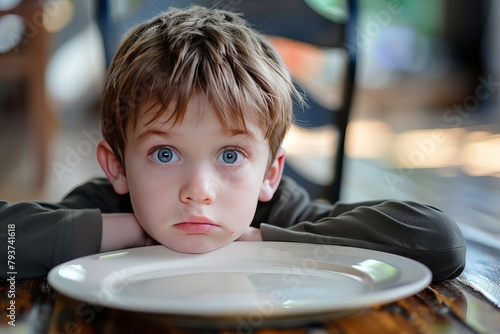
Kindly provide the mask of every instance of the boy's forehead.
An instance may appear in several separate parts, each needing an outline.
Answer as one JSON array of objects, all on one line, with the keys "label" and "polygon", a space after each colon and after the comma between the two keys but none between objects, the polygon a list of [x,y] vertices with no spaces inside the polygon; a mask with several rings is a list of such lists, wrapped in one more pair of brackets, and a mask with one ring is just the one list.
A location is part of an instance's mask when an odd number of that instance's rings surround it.
[{"label": "boy's forehead", "polygon": [[190,125],[203,125],[208,115],[217,117],[221,128],[221,134],[232,136],[241,135],[247,135],[252,139],[256,141],[258,137],[262,137],[264,131],[255,119],[255,117],[250,117],[251,113],[246,115],[241,121],[237,121],[237,116],[232,117],[235,119],[225,119],[221,117],[225,114],[216,112],[207,99],[203,100],[200,98],[192,98],[188,103],[185,110],[181,111],[173,105],[165,107],[158,103],[149,103],[140,108],[132,128],[145,135],[157,132],[165,132],[174,131],[183,125],[187,119]]}]

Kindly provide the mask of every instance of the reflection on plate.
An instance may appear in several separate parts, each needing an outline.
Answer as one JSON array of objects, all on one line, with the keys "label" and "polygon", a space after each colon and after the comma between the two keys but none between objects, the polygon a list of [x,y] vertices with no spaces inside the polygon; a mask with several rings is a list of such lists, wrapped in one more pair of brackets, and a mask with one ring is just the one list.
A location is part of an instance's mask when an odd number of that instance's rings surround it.
[{"label": "reflection on plate", "polygon": [[314,244],[275,242],[236,242],[207,254],[183,254],[172,251],[162,246],[145,247],[94,255],[73,260],[54,268],[48,275],[49,284],[60,292],[78,300],[122,310],[168,315],[193,320],[233,322],[247,318],[265,321],[309,319],[319,316],[341,316],[377,304],[389,302],[415,294],[427,286],[431,280],[431,273],[424,265],[409,259],[391,254],[355,248]]}]

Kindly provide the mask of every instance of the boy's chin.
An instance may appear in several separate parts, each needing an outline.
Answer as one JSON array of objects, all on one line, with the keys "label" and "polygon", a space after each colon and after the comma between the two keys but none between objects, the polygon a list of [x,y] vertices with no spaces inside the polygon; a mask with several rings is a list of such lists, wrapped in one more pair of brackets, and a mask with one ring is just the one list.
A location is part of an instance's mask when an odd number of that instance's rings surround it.
[{"label": "boy's chin", "polygon": [[196,241],[187,241],[183,243],[168,244],[168,243],[162,244],[166,247],[172,250],[180,253],[195,254],[201,254],[210,252],[225,246],[233,242],[233,240],[222,241],[202,240]]}]

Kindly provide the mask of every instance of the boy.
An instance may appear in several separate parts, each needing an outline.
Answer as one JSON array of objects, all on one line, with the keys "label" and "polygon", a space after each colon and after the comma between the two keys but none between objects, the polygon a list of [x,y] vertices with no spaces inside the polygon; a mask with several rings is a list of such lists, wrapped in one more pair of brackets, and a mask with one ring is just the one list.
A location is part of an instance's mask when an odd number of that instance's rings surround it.
[{"label": "boy", "polygon": [[[237,240],[269,240],[336,244],[385,251],[409,257],[426,264],[432,270],[434,281],[458,276],[465,266],[465,243],[458,226],[446,215],[433,207],[411,202],[387,201],[332,205],[311,201],[303,189],[282,174],[285,154],[280,145],[292,121],[292,100],[299,97],[282,62],[263,37],[250,29],[240,17],[230,12],[196,7],[187,9],[171,10],[133,28],[124,39],[110,67],[102,98],[102,131],[105,139],[97,147],[97,158],[108,179],[93,180],[76,189],[57,204],[25,202],[15,204],[0,201],[0,224],[3,232],[15,226],[16,240],[16,267],[19,279],[44,275],[57,264],[78,257],[105,251],[159,243],[179,252],[198,253],[208,252]],[[6,273],[6,261],[0,261],[2,276]],[[6,235],[2,234],[2,252],[6,250]]]}]

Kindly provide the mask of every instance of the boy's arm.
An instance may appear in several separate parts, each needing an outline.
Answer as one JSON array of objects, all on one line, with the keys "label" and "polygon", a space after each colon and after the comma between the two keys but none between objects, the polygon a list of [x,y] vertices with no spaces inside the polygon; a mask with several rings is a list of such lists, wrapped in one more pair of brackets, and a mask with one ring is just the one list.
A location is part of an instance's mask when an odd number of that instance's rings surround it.
[{"label": "boy's arm", "polygon": [[[68,209],[55,204],[31,202],[13,203],[1,201],[0,206],[0,278],[6,278],[8,272],[16,272],[16,279],[45,276],[52,267],[73,258],[98,252],[100,247],[101,233],[101,212],[97,209],[84,209],[80,210]],[[7,260],[9,254],[14,255],[11,264]]]},{"label": "boy's arm", "polygon": [[141,246],[152,245],[156,243],[153,239],[148,236],[140,226],[136,219],[135,215],[130,213],[118,213],[114,214],[102,214],[102,236],[100,246],[100,252],[105,252],[115,250]]},{"label": "boy's arm", "polygon": [[59,203],[28,202],[14,203],[0,201],[0,253],[2,261],[0,261],[0,277],[5,278],[8,272],[12,272],[8,266],[8,251],[15,255],[14,267],[17,279],[45,276],[51,268],[61,263],[75,258],[113,249],[129,247],[139,244],[147,240],[144,232],[135,225],[135,218],[131,212],[130,202],[127,196],[121,196],[116,194],[109,183],[104,179],[96,179],[77,188],[70,193]]},{"label": "boy's arm", "polygon": [[257,227],[261,221],[260,227],[263,241],[288,241],[329,244],[356,247],[393,253],[414,259],[428,266],[431,270],[435,281],[456,277],[461,273],[465,265],[465,241],[459,228],[449,216],[430,206],[408,201],[378,201],[350,204],[338,204],[332,205],[310,200],[306,192],[292,181],[284,178],[274,199],[268,203],[259,203],[261,216],[256,216],[253,226]]}]

